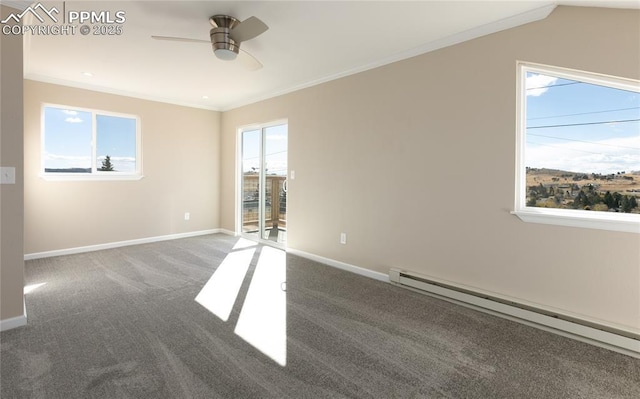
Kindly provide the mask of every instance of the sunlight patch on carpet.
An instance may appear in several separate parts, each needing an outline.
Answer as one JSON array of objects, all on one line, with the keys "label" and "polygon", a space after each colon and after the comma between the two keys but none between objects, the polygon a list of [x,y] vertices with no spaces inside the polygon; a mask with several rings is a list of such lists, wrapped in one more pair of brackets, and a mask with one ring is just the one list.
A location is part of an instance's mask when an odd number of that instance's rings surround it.
[{"label": "sunlight patch on carpet", "polygon": [[282,366],[286,366],[286,253],[281,250],[265,246],[262,250],[244,303],[235,329],[235,333],[256,348]]},{"label": "sunlight patch on carpet", "polygon": [[235,250],[253,247],[255,247],[259,244],[257,242],[253,241],[243,238],[239,238],[239,239],[236,243],[232,249]]},{"label": "sunlight patch on carpet", "polygon": [[37,289],[47,284],[45,281],[44,283],[40,283],[27,285],[24,287],[24,294],[26,295],[31,293]]},{"label": "sunlight patch on carpet", "polygon": [[255,252],[257,248],[250,248],[234,252],[229,253],[196,297],[195,301],[199,303],[223,321],[227,321],[231,312],[248,269]]}]

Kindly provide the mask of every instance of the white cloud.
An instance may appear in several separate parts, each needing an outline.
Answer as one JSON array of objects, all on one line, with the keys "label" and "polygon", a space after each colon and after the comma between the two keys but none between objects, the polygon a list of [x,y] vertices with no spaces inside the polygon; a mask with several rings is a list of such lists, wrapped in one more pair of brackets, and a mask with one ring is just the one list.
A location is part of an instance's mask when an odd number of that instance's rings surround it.
[{"label": "white cloud", "polygon": [[537,74],[533,74],[526,77],[526,92],[527,96],[532,96],[537,97],[543,94],[548,90],[548,86],[553,85],[559,78],[543,75]]},{"label": "white cloud", "polygon": [[[110,159],[112,161],[121,161],[128,162],[135,161],[135,157],[127,157],[115,156],[111,156]],[[101,155],[103,156],[98,156],[98,160],[102,161],[103,160],[106,158],[106,155]]]},{"label": "white cloud", "polygon": [[92,158],[89,156],[81,156],[63,155],[47,153],[45,155],[45,159],[48,160],[54,160],[75,161],[82,161],[89,160]]},{"label": "white cloud", "polygon": [[46,153],[44,161],[45,167],[51,169],[57,169],[80,168],[90,168],[91,162],[91,157],[89,156],[64,155],[58,154]]},{"label": "white cloud", "polygon": [[82,121],[82,119],[78,117],[70,117],[65,119],[65,122],[72,123],[81,123]]},{"label": "white cloud", "polygon": [[[526,156],[526,167],[557,169],[575,172],[610,174],[622,171],[640,171],[640,136],[635,137],[616,138],[589,143],[583,142],[560,143],[536,145],[532,143],[527,145]],[[538,142],[533,137],[530,142]]]},{"label": "white cloud", "polygon": [[78,115],[78,112],[77,111],[69,110],[62,110],[63,113],[68,115],[72,115],[73,116]]}]

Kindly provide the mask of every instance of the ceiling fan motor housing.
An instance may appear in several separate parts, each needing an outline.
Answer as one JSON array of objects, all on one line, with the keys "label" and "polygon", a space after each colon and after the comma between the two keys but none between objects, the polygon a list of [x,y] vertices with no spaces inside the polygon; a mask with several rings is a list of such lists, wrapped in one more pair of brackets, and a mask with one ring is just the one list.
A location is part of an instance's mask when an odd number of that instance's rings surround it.
[{"label": "ceiling fan motor housing", "polygon": [[240,24],[240,21],[230,16],[222,15],[215,15],[210,18],[210,22],[213,27],[210,31],[210,37],[214,53],[219,59],[226,60],[231,60],[235,59],[239,52],[240,44],[233,40],[229,35],[231,30],[235,27]]},{"label": "ceiling fan motor housing", "polygon": [[230,60],[235,59],[235,57],[239,52],[239,44],[229,37],[229,28],[213,28],[210,32],[210,36],[214,53],[221,59],[226,60]]}]

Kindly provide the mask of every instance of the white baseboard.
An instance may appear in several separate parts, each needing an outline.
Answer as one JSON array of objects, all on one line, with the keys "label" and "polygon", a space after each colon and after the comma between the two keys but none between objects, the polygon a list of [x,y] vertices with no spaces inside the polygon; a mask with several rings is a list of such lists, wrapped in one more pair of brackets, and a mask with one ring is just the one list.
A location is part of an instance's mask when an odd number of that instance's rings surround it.
[{"label": "white baseboard", "polygon": [[220,229],[209,229],[200,231],[181,233],[138,239],[101,244],[79,247],[57,250],[34,253],[24,255],[24,261],[49,257],[82,253],[128,246],[178,239],[218,233],[227,232]]},{"label": "white baseboard", "polygon": [[233,231],[225,229],[220,228],[219,230],[218,228],[219,232],[220,233],[235,237],[239,236],[239,234]]},{"label": "white baseboard", "polygon": [[27,325],[27,319],[26,304],[23,297],[23,315],[7,319],[0,320],[0,331],[5,331],[23,326]]},{"label": "white baseboard", "polygon": [[309,253],[299,250],[291,248],[287,248],[286,251],[292,254],[337,268],[343,270],[367,277],[384,282],[389,282],[389,276],[386,274],[377,272],[357,266]]},{"label": "white baseboard", "polygon": [[12,329],[23,326],[27,324],[27,319],[26,315],[22,315],[20,316],[2,320],[0,320],[0,331],[4,331]]}]

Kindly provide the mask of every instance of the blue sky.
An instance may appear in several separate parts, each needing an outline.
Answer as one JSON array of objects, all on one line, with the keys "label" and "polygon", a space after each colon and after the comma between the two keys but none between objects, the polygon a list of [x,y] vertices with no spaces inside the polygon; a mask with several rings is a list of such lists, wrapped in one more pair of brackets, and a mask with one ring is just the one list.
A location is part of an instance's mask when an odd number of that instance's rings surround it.
[{"label": "blue sky", "polygon": [[[51,107],[45,107],[44,113],[45,121],[45,168],[65,169],[70,168],[90,168],[92,160],[92,116],[91,112]],[[96,115],[97,128],[96,147],[97,162],[95,167],[100,168],[105,155],[109,155],[116,171],[123,172],[135,172],[136,142],[136,119],[102,115]]]},{"label": "blue sky", "polygon": [[548,168],[587,173],[615,173],[621,171],[640,171],[640,121],[621,122],[640,119],[640,93],[616,89],[528,72],[526,80],[527,94],[526,114],[527,118],[527,131],[526,166],[540,168]]},{"label": "blue sky", "polygon": [[[268,127],[265,130],[266,140],[266,159],[267,173],[286,176],[287,172],[287,124]],[[243,131],[243,172],[250,171],[252,167],[257,169],[259,166],[260,130]]]}]

